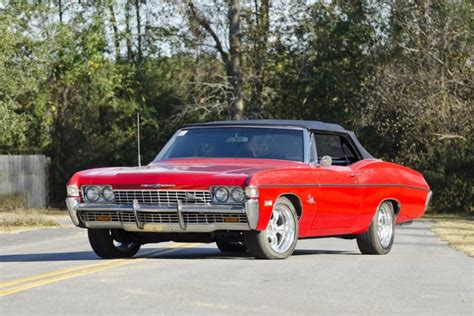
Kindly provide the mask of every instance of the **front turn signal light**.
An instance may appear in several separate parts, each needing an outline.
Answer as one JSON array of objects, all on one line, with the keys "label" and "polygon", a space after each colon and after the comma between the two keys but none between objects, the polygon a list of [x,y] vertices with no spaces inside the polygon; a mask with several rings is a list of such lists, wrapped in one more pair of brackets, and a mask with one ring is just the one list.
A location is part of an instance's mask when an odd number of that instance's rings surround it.
[{"label": "front turn signal light", "polygon": [[259,196],[259,194],[258,187],[254,186],[249,186],[245,188],[245,195],[249,198],[258,198]]}]

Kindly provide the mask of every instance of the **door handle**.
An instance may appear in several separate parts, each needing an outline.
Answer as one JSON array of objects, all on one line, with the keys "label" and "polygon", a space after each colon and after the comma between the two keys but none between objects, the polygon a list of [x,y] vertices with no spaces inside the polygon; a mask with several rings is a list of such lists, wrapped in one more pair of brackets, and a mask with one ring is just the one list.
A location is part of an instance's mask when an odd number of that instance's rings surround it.
[{"label": "door handle", "polygon": [[349,175],[351,176],[350,177],[354,178],[355,176],[356,178],[357,174],[353,173]]}]

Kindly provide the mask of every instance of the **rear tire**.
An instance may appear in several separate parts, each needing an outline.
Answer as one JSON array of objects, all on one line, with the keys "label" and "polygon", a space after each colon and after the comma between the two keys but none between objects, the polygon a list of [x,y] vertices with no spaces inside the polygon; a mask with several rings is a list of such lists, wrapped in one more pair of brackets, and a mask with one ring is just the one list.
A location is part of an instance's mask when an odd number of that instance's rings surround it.
[{"label": "rear tire", "polygon": [[241,242],[224,242],[218,241],[216,242],[218,249],[222,252],[231,252],[235,253],[240,252],[245,252],[247,251],[247,247]]},{"label": "rear tire", "polygon": [[362,254],[383,255],[389,253],[392,247],[395,235],[394,212],[393,204],[388,201],[383,201],[380,205],[367,232],[364,233],[357,236],[357,244]]},{"label": "rear tire", "polygon": [[292,255],[296,246],[299,231],[298,220],[294,206],[286,197],[280,197],[276,202],[273,209],[271,217],[266,230],[246,232],[244,235],[244,240],[250,254],[258,259],[285,259]]},{"label": "rear tire", "polygon": [[133,257],[139,250],[141,246],[141,242],[134,236],[122,230],[114,229],[115,230],[105,229],[88,229],[88,236],[91,247],[98,256],[105,259],[126,258]]}]

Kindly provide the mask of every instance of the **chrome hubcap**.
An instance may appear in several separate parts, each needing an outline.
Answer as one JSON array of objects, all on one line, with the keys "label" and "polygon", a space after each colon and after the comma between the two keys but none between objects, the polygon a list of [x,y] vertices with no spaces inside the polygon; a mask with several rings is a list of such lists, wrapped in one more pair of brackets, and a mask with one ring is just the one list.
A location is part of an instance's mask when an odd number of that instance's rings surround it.
[{"label": "chrome hubcap", "polygon": [[379,209],[377,220],[377,231],[380,242],[383,248],[387,248],[390,244],[392,238],[393,232],[393,222],[391,209],[391,205],[388,203],[383,203]]},{"label": "chrome hubcap", "polygon": [[276,204],[274,208],[269,222],[266,231],[268,242],[273,251],[279,253],[283,253],[287,251],[291,246],[294,240],[295,236],[294,237],[296,224],[292,215],[292,211],[284,204]]}]

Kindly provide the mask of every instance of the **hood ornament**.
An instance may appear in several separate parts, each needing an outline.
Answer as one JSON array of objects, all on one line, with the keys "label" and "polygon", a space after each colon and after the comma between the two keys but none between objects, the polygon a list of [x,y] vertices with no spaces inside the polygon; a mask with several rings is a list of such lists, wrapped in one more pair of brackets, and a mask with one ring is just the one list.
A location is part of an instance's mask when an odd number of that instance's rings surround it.
[{"label": "hood ornament", "polygon": [[141,187],[146,188],[159,188],[170,187],[174,187],[177,185],[173,184],[142,184]]}]

